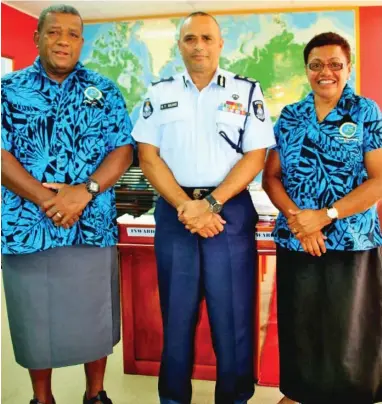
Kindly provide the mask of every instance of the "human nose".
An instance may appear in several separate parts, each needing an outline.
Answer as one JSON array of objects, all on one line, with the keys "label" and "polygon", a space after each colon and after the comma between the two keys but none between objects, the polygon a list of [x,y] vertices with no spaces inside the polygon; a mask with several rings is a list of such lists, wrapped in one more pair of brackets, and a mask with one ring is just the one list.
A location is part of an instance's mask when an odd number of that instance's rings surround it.
[{"label": "human nose", "polygon": [[195,50],[200,52],[201,51],[203,50],[203,44],[201,40],[199,39],[198,38],[195,42],[194,48]]},{"label": "human nose", "polygon": [[328,74],[326,73],[331,73],[332,71],[329,67],[329,63],[324,63],[322,67],[322,70],[319,72],[321,73]]},{"label": "human nose", "polygon": [[68,46],[70,42],[70,38],[69,34],[63,33],[61,33],[58,38],[57,41],[57,43],[63,46]]}]

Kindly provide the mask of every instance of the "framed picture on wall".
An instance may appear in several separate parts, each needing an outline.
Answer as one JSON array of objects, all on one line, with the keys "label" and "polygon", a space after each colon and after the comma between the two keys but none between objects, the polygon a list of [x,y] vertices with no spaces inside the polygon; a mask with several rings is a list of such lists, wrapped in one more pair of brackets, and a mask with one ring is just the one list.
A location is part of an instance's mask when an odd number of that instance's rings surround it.
[{"label": "framed picture on wall", "polygon": [[1,57],[1,77],[5,76],[4,75],[9,73],[13,71],[13,60],[9,58],[3,57]]}]

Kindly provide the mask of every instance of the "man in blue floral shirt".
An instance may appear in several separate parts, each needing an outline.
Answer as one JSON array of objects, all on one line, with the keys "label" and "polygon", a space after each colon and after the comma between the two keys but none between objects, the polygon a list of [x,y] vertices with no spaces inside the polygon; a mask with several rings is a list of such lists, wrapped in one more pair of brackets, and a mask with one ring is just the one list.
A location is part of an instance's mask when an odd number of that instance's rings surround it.
[{"label": "man in blue floral shirt", "polygon": [[117,235],[114,184],[131,163],[133,146],[130,121],[123,98],[115,85],[108,79],[86,69],[78,62],[83,44],[83,23],[78,11],[71,7],[62,5],[48,7],[41,13],[34,39],[40,54],[32,66],[4,77],[2,81],[2,233],[3,274],[9,320],[16,361],[30,372],[34,393],[31,403],[54,404],[51,388],[52,368],[84,363],[87,382],[83,403],[111,403],[103,387],[106,358],[120,339],[118,271],[116,249]]}]

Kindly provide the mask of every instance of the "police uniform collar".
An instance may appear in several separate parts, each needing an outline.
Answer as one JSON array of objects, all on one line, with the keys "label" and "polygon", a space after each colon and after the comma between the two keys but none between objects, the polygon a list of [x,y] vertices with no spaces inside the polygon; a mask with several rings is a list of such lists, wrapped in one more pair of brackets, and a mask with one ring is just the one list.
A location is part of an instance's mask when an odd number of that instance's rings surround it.
[{"label": "police uniform collar", "polygon": [[225,88],[226,86],[226,80],[227,80],[226,76],[220,67],[218,67],[213,78],[211,82],[215,84],[220,87]]},{"label": "police uniform collar", "polygon": [[[226,76],[222,70],[218,67],[210,83],[211,84],[212,83],[217,85],[223,88],[225,88],[226,84]],[[184,84],[185,88],[186,86],[187,88],[189,83],[193,83],[192,79],[188,71],[187,70],[183,73],[182,77]]]},{"label": "police uniform collar", "polygon": [[193,82],[190,75],[189,74],[189,73],[186,69],[185,71],[182,76],[182,77],[184,84],[185,87],[188,87],[188,84],[193,83]]}]

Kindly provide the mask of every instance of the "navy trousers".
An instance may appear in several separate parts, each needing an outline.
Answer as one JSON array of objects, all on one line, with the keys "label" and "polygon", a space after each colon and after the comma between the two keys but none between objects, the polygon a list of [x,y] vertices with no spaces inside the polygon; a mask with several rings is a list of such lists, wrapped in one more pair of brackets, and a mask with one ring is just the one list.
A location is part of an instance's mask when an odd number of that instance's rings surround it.
[{"label": "navy trousers", "polygon": [[215,403],[222,404],[244,403],[254,394],[253,355],[253,314],[256,261],[255,238],[255,227],[258,217],[248,191],[243,191],[225,204],[221,214],[227,223],[223,232],[212,238],[205,239],[197,235],[191,234],[177,218],[177,211],[162,198],[158,200],[155,212],[156,226],[155,243],[160,297],[164,334],[164,342],[159,381],[159,393],[162,403],[174,403],[189,404],[192,396],[191,378],[193,363],[195,329],[197,323],[200,300],[205,295],[212,335],[213,345],[217,360],[217,379],[215,391]]}]

